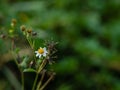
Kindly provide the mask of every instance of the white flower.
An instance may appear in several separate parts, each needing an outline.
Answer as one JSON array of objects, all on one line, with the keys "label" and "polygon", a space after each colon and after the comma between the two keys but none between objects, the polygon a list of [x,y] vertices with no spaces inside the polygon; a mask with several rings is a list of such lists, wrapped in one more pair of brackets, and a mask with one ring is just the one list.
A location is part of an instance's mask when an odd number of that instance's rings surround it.
[{"label": "white flower", "polygon": [[46,49],[46,47],[42,48],[40,47],[36,52],[35,50],[36,56],[37,57],[41,58],[41,56],[47,57],[46,56],[48,52]]}]

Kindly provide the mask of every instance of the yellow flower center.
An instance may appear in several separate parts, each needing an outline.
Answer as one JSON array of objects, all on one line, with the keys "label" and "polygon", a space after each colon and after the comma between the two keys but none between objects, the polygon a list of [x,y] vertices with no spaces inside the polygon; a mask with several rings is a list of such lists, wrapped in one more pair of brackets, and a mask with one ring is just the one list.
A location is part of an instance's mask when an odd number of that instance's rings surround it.
[{"label": "yellow flower center", "polygon": [[39,49],[38,50],[39,54],[43,54],[44,52],[45,51],[41,48]]}]

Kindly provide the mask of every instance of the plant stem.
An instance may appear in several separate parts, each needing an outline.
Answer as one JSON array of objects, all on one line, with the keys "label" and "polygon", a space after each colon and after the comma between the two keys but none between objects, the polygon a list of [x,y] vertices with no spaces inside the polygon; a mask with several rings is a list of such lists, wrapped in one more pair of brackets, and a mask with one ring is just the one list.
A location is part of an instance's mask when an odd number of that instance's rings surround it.
[{"label": "plant stem", "polygon": [[39,67],[37,72],[36,75],[33,85],[32,90],[35,90],[35,88],[39,74],[46,64],[46,61],[44,59],[43,61]]},{"label": "plant stem", "polygon": [[37,72],[36,75],[33,85],[32,90],[35,90],[35,88],[37,81],[39,74]]},{"label": "plant stem", "polygon": [[12,39],[12,40],[11,53],[12,53],[14,60],[14,61],[16,64],[21,74],[21,78],[22,86],[22,90],[24,90],[24,74],[21,69],[20,70],[19,64],[15,56],[14,55],[14,50],[15,44],[14,43],[14,39]]},{"label": "plant stem", "polygon": [[34,43],[31,42],[33,41],[27,37],[26,38],[30,46],[33,51],[33,55],[35,62],[36,60],[36,56],[35,58],[34,51],[35,51],[34,48],[34,44],[35,42],[33,40]]},{"label": "plant stem", "polygon": [[39,90],[43,90],[53,78],[55,74],[53,73],[49,78]]},{"label": "plant stem", "polygon": [[[39,73],[37,72],[36,75],[33,85],[32,90],[35,90],[35,88],[37,81]],[[38,70],[39,72],[39,69],[41,69],[43,63],[42,63],[39,68]]]},{"label": "plant stem", "polygon": [[30,38],[26,37],[27,40],[31,48],[34,49],[32,42],[32,40]]},{"label": "plant stem", "polygon": [[24,74],[25,73],[21,72],[22,84],[22,90],[24,90]]},{"label": "plant stem", "polygon": [[40,87],[44,78],[46,70],[44,70],[42,74],[41,78],[37,86],[37,89],[35,90],[39,90]]},{"label": "plant stem", "polygon": [[38,69],[38,73],[40,73],[45,66],[47,62],[45,59],[42,61],[42,63]]}]

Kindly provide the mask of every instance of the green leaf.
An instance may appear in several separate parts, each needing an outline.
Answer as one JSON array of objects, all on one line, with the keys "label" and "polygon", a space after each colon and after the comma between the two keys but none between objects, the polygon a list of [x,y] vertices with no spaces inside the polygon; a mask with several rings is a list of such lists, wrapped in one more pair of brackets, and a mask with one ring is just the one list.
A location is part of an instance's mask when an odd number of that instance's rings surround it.
[{"label": "green leaf", "polygon": [[25,61],[22,61],[24,62],[20,63],[20,67],[23,69],[27,67],[27,65]]},{"label": "green leaf", "polygon": [[35,72],[37,71],[31,68],[27,68],[29,69],[24,69],[23,72]]},{"label": "green leaf", "polygon": [[17,54],[20,50],[20,48],[16,48],[15,51]]},{"label": "green leaf", "polygon": [[23,62],[24,62],[28,63],[30,60],[29,56],[25,55],[27,56],[23,56]]}]

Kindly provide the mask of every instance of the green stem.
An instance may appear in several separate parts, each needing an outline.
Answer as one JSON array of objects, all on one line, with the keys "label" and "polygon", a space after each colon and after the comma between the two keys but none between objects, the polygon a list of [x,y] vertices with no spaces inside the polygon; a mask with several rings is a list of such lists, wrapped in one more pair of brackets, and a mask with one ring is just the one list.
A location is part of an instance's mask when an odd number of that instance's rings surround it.
[{"label": "green stem", "polygon": [[[39,73],[37,71],[36,75],[33,85],[32,90],[35,90],[35,88],[37,81]],[[39,70],[42,66],[43,63],[42,63],[39,68],[38,70],[39,72]]]},{"label": "green stem", "polygon": [[32,40],[27,37],[26,38],[31,48],[34,49],[32,42]]},{"label": "green stem", "polygon": [[38,69],[38,73],[37,71],[36,75],[33,85],[32,90],[35,90],[36,85],[39,74],[44,67],[46,63],[44,62],[46,61],[43,61]]},{"label": "green stem", "polygon": [[39,90],[43,90],[53,78],[55,74],[52,74],[50,77]]},{"label": "green stem", "polygon": [[14,53],[14,40],[12,40],[11,52],[14,59],[14,61],[16,64],[21,74],[21,78],[22,86],[22,90],[24,90],[24,75],[22,71],[19,66],[19,63],[18,63]]},{"label": "green stem", "polygon": [[24,74],[25,73],[21,72],[22,84],[22,90],[24,90]]},{"label": "green stem", "polygon": [[35,90],[35,88],[37,81],[39,74],[37,72],[36,75],[33,85],[32,90]]},{"label": "green stem", "polygon": [[[26,38],[29,44],[33,51],[33,55],[35,50],[34,49],[34,43],[36,42],[32,43],[32,40],[27,37]],[[36,59],[35,55],[33,56],[35,61],[36,61]]]},{"label": "green stem", "polygon": [[37,86],[37,89],[35,90],[39,90],[40,87],[44,78],[46,70],[44,70],[41,77],[40,81]]},{"label": "green stem", "polygon": [[21,69],[20,68],[16,58],[14,55],[14,51],[11,50],[12,55],[14,59],[14,61],[16,64],[21,74],[21,78],[22,86],[22,90],[24,90],[24,75]]},{"label": "green stem", "polygon": [[24,90],[24,74],[20,68],[18,63],[17,60],[14,55],[14,51],[11,51],[14,59],[14,61],[16,64],[21,74],[21,78],[22,86],[22,90]]},{"label": "green stem", "polygon": [[11,51],[12,55],[14,59],[14,61],[16,64],[19,70],[21,71],[20,66],[19,68],[19,63],[17,61],[16,57],[14,55],[14,40],[12,40]]},{"label": "green stem", "polygon": [[38,69],[38,73],[42,72],[41,71],[45,66],[47,62],[46,60],[43,60],[42,63]]}]

